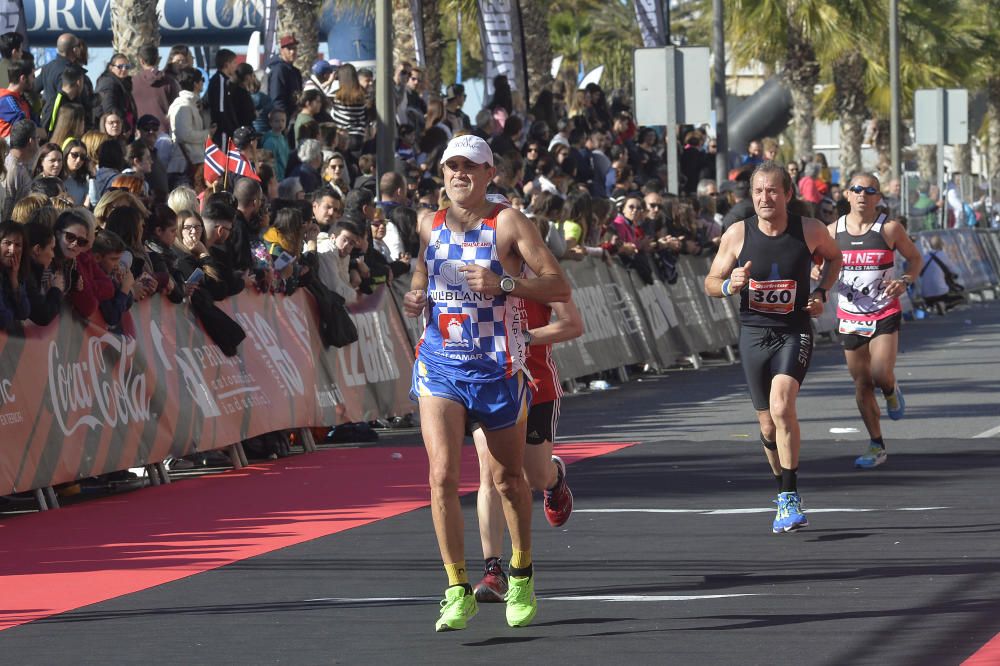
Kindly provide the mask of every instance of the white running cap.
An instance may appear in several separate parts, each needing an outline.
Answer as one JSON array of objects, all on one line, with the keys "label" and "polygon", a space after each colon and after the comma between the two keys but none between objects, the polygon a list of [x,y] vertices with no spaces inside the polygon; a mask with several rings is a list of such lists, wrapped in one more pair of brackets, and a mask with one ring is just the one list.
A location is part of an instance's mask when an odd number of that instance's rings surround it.
[{"label": "white running cap", "polygon": [[477,136],[469,134],[456,137],[450,140],[441,158],[442,165],[451,157],[462,156],[477,164],[485,164],[494,165],[493,151],[486,141]]}]

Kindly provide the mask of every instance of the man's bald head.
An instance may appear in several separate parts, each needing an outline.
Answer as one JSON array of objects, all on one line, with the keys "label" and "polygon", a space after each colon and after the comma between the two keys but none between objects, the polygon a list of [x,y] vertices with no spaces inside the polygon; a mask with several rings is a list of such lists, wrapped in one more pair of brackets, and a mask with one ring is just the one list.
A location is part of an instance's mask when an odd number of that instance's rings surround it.
[{"label": "man's bald head", "polygon": [[74,55],[73,52],[79,44],[79,40],[73,33],[63,33],[58,37],[56,46],[58,54],[68,58]]},{"label": "man's bald head", "polygon": [[251,178],[241,178],[235,184],[233,193],[238,204],[241,209],[252,207],[262,195],[262,189],[258,181]]}]

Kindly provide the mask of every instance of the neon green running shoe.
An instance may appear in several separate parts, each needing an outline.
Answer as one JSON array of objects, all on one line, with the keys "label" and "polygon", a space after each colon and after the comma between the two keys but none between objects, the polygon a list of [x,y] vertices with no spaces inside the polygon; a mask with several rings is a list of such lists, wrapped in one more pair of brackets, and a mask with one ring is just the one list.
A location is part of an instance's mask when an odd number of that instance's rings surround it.
[{"label": "neon green running shoe", "polygon": [[534,617],[537,611],[537,602],[534,592],[533,576],[529,577],[509,577],[509,590],[505,596],[506,606],[506,617],[508,625],[512,627],[523,627],[528,625]]},{"label": "neon green running shoe", "polygon": [[435,626],[437,632],[460,630],[465,629],[467,621],[478,613],[478,608],[474,594],[466,592],[464,586],[451,586],[446,589],[445,597],[440,603],[441,609],[439,618]]}]

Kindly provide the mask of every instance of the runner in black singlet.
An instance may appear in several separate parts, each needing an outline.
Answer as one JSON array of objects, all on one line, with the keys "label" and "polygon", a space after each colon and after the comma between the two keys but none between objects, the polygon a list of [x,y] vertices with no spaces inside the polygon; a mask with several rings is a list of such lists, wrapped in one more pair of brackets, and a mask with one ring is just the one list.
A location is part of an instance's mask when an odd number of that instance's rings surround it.
[{"label": "runner in black singlet", "polygon": [[[791,179],[782,166],[770,161],[757,166],[750,181],[756,215],[728,228],[704,284],[708,295],[721,298],[739,293],[741,329],[739,347],[751,398],[758,415],[764,450],[779,488],[776,516],[771,527],[774,533],[793,531],[808,525],[797,489],[800,434],[795,402],[811,358],[813,342],[809,319],[822,313],[826,295],[839,273],[842,255],[820,220],[789,215],[787,207],[792,195]],[[810,291],[810,270],[815,254],[827,262],[819,287]]]}]

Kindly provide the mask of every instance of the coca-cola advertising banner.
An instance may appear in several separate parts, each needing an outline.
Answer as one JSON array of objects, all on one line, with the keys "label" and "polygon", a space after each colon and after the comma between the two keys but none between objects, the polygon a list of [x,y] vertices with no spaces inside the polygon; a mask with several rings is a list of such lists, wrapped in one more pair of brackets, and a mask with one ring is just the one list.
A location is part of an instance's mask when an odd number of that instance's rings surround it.
[{"label": "coca-cola advertising banner", "polygon": [[80,320],[68,308],[47,328],[27,324],[22,334],[0,334],[0,495],[29,490],[225,446],[264,433],[282,429],[365,420],[413,411],[406,392],[412,365],[412,351],[393,302],[382,289],[352,312],[360,340],[342,349],[324,348],[318,336],[315,304],[302,290],[289,297],[245,293],[217,304],[246,329],[247,337],[235,357],[226,357],[205,333],[189,308],[156,297],[137,303],[129,313],[131,337],[108,331],[98,317],[91,321]]}]

